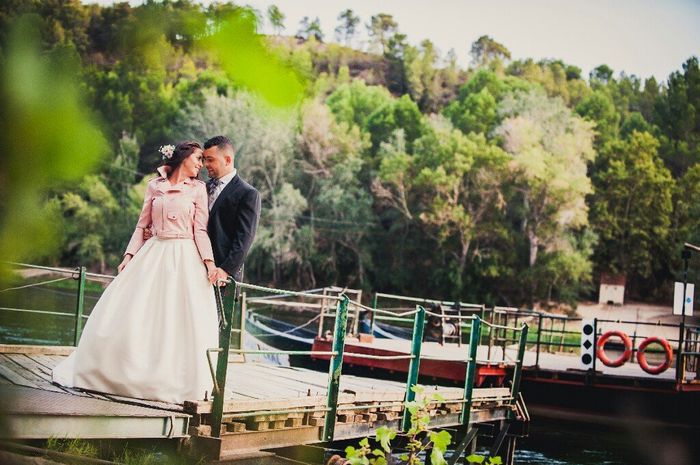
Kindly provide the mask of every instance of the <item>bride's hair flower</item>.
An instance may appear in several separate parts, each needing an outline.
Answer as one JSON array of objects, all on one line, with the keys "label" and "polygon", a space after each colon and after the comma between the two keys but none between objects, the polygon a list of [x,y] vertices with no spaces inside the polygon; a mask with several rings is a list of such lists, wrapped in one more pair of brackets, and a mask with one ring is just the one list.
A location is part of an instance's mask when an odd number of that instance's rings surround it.
[{"label": "bride's hair flower", "polygon": [[160,147],[159,151],[162,155],[163,160],[164,159],[168,159],[172,158],[174,152],[175,146],[173,145],[165,145]]}]

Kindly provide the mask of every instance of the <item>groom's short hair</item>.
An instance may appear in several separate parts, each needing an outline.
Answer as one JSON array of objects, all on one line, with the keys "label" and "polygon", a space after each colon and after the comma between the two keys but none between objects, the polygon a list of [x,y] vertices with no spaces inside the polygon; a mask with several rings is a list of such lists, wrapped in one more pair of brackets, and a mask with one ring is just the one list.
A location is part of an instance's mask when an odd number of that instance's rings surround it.
[{"label": "groom's short hair", "polygon": [[207,140],[204,144],[204,150],[208,149],[215,146],[221,150],[230,149],[233,153],[233,145],[231,141],[228,137],[222,135],[218,135],[211,138]]}]

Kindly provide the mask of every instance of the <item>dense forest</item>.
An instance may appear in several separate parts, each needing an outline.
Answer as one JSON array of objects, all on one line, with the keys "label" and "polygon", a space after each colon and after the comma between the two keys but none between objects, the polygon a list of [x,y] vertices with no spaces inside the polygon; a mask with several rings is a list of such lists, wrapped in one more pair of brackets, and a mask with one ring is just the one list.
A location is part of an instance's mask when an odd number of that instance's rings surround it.
[{"label": "dense forest", "polygon": [[[261,225],[247,264],[247,281],[281,287],[304,288],[334,285],[491,304],[527,305],[594,298],[601,273],[625,274],[631,299],[669,302],[670,283],[679,277],[681,244],[700,240],[700,163],[700,70],[697,57],[691,57],[663,82],[618,72],[603,63],[585,77],[579,67],[556,60],[512,59],[507,46],[486,35],[462,50],[441,52],[427,39],[413,46],[392,16],[380,13],[364,20],[349,9],[339,13],[335,37],[324,37],[318,19],[305,18],[297,28],[285,23],[284,12],[274,6],[261,13],[229,4],[198,5],[189,1],[148,2],[135,8],[124,2],[111,6],[83,5],[77,0],[7,0],[0,5],[0,43],[4,46],[11,24],[24,13],[38,15],[44,50],[65,49],[79,60],[81,92],[98,115],[109,146],[98,169],[78,183],[64,184],[46,193],[47,207],[62,219],[52,226],[61,238],[59,252],[42,258],[42,262],[66,266],[81,264],[101,272],[114,272],[140,211],[145,185],[159,162],[157,147],[187,138],[203,139],[225,133],[235,141],[239,173],[259,189],[264,199]],[[291,71],[301,84],[301,97],[284,107],[249,90],[244,69],[233,78],[226,65],[194,44],[230,13],[242,12],[270,25],[275,35],[259,36],[267,52]],[[272,89],[282,82],[262,71],[248,79],[267,79]],[[472,57],[468,70],[457,65],[457,53]],[[366,28],[369,40],[359,47],[359,31]],[[227,44],[235,56],[238,43]]]}]

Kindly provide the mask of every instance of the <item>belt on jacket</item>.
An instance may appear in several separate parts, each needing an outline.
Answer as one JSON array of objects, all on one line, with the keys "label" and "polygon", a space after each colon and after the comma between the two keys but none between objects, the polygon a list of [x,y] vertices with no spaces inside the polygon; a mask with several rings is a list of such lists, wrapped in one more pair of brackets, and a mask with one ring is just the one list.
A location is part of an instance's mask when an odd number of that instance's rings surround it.
[{"label": "belt on jacket", "polygon": [[193,239],[194,235],[193,234],[183,233],[165,233],[167,232],[157,233],[157,232],[153,235],[161,239]]}]

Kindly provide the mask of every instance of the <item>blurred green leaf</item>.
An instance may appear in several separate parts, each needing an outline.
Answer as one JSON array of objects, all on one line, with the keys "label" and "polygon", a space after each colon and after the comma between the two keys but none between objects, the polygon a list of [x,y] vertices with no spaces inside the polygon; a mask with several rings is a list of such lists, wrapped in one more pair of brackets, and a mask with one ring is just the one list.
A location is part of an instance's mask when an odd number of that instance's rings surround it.
[{"label": "blurred green leaf", "polygon": [[92,168],[106,151],[107,145],[96,120],[83,101],[78,80],[80,66],[75,51],[69,48],[58,48],[48,53],[41,53],[38,32],[38,18],[24,15],[16,20],[8,35],[7,43],[0,58],[2,65],[0,72],[0,139],[4,152],[0,162],[0,256],[9,261],[26,260],[44,254],[57,245],[55,218],[45,215],[45,206],[49,190],[63,182],[78,180]]},{"label": "blurred green leaf", "polygon": [[213,33],[205,36],[198,42],[201,47],[218,58],[220,64],[234,82],[258,94],[274,106],[290,106],[300,102],[303,95],[304,86],[300,78],[293,69],[287,66],[266,47],[256,29],[257,20],[251,9],[239,8],[225,15],[223,19],[215,24]]}]

